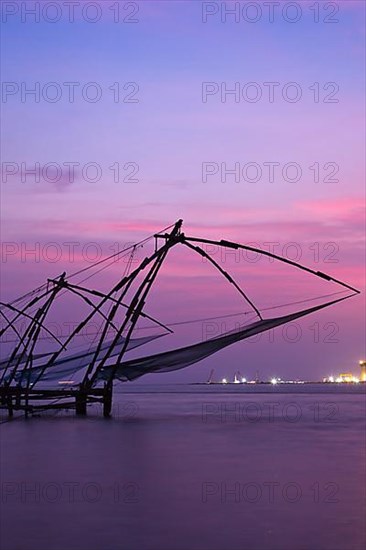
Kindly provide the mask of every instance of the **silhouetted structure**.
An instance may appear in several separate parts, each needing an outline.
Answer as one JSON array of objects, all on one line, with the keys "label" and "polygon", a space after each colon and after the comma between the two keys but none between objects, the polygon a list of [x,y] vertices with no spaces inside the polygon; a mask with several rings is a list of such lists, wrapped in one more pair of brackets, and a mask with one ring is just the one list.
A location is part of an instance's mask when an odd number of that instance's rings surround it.
[{"label": "silhouetted structure", "polygon": [[[0,335],[11,331],[17,339],[11,355],[0,363],[0,394],[1,406],[7,408],[10,417],[14,410],[23,410],[26,414],[41,409],[74,408],[77,414],[85,415],[89,403],[102,403],[104,416],[111,414],[113,384],[115,380],[133,380],[147,373],[176,370],[193,364],[234,343],[289,322],[346,299],[360,292],[356,289],[323,273],[308,268],[286,258],[252,247],[224,240],[217,241],[186,236],[182,231],[182,220],[155,235],[155,251],[141,262],[131,273],[126,273],[107,293],[69,282],[75,273],[67,279],[65,273],[10,303],[1,303],[0,312],[5,324]],[[149,293],[170,250],[177,245],[183,245],[198,254],[214,266],[238,292],[251,309],[256,319],[248,325],[193,345],[131,360],[125,360],[126,353],[155,339],[173,332],[171,328],[146,313],[144,309]],[[249,250],[272,258],[326,280],[335,282],[353,293],[284,316],[264,318],[260,310],[227,272],[199,245],[211,244],[227,248]],[[46,326],[46,318],[56,299],[66,292],[77,296],[89,307],[89,312],[63,342]],[[76,353],[68,353],[70,347],[83,328],[95,316],[101,317],[103,325],[96,344]],[[159,328],[160,333],[144,337],[133,337],[139,318],[147,319]],[[58,347],[50,353],[37,353],[36,347],[43,329]],[[121,252],[97,262],[94,267],[104,266]],[[75,385],[70,378],[77,372],[83,372],[81,382]],[[44,382],[60,384],[70,383],[70,387],[44,387]],[[17,326],[17,321],[21,318],[25,323],[22,333]],[[136,249],[141,243],[131,246],[131,259]],[[124,314],[120,322],[116,316],[122,310]],[[137,290],[132,290],[132,283],[137,283]],[[107,339],[111,331],[114,338]]]}]

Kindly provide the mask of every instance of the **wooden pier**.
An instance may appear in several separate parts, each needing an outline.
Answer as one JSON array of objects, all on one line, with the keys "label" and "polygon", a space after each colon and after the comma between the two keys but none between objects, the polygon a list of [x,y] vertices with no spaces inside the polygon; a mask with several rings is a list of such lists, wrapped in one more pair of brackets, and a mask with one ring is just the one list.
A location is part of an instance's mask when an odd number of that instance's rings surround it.
[{"label": "wooden pier", "polygon": [[87,390],[80,388],[44,389],[30,389],[19,387],[0,387],[0,409],[7,409],[9,418],[13,417],[15,411],[23,411],[26,417],[38,411],[70,409],[74,409],[77,415],[85,416],[87,413],[87,408],[88,404],[99,403],[103,404],[103,417],[109,417],[111,413],[112,403],[112,390],[111,386],[106,385],[102,388],[92,388]]}]

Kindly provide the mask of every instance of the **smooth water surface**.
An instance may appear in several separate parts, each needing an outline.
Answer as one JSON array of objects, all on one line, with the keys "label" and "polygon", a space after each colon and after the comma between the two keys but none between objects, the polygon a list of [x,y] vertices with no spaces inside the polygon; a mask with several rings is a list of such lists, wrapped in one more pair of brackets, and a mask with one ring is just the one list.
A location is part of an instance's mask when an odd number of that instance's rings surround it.
[{"label": "smooth water surface", "polygon": [[365,386],[342,387],[314,386],[244,388],[200,385],[152,386],[126,384],[115,396],[112,419],[104,419],[99,408],[90,409],[88,418],[76,418],[73,413],[49,414],[27,420],[19,419],[1,424],[1,475],[2,485],[1,550],[12,550],[361,550],[365,545]]}]

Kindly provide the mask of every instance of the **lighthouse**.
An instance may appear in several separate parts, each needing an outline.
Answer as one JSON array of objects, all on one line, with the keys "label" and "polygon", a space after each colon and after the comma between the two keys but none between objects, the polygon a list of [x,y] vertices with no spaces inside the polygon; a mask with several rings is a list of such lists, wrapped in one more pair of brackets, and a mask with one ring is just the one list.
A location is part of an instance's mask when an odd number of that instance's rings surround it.
[{"label": "lighthouse", "polygon": [[360,381],[365,382],[366,382],[366,360],[361,360],[360,359],[359,364],[361,370],[360,377]]}]

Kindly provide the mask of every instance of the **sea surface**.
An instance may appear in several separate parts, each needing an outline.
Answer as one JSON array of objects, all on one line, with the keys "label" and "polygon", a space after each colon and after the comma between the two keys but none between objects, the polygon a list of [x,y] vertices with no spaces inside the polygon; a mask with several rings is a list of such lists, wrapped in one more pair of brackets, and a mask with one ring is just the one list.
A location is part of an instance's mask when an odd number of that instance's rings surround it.
[{"label": "sea surface", "polygon": [[131,383],[120,386],[114,396],[113,418],[103,419],[99,405],[91,407],[86,418],[75,417],[71,412],[49,413],[27,419],[19,418],[9,421],[3,415],[1,427],[1,550],[362,550],[365,546],[365,385],[228,386],[216,385],[140,385]]}]

